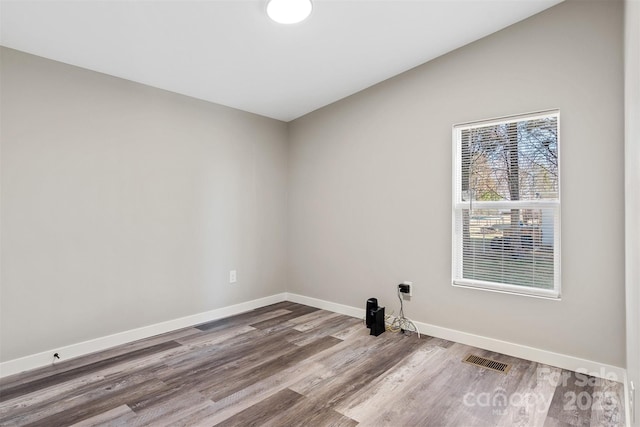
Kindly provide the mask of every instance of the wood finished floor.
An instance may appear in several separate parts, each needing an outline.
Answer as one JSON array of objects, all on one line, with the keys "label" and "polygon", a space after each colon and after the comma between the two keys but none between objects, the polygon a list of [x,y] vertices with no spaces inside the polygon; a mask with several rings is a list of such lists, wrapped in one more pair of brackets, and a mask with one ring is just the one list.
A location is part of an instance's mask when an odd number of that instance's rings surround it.
[{"label": "wood finished floor", "polygon": [[[0,425],[59,426],[139,426],[356,426],[624,426],[623,389],[620,383],[582,376],[571,372],[431,337],[408,336],[386,332],[377,337],[370,336],[361,320],[289,302],[283,302],[235,316],[139,341],[0,380]],[[460,362],[469,353],[511,364],[510,372],[504,374]]]}]

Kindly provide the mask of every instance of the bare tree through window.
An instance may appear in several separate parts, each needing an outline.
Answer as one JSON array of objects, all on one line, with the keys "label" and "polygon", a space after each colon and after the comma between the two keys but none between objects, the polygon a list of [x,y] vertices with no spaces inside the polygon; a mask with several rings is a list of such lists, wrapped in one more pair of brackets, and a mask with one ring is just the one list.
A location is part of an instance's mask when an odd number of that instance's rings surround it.
[{"label": "bare tree through window", "polygon": [[458,241],[454,242],[454,282],[466,280],[504,285],[557,290],[558,262],[557,250],[558,238],[555,234],[559,228],[559,173],[558,169],[559,127],[559,112],[546,114],[525,116],[479,124],[459,125],[455,127],[457,174],[454,194],[456,219],[453,229]]}]

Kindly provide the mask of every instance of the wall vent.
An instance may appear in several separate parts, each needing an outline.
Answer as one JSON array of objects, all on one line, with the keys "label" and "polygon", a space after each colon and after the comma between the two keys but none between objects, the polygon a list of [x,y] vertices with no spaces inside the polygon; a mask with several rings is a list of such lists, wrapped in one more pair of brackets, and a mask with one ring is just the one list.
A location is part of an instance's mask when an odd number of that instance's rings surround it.
[{"label": "wall vent", "polygon": [[470,354],[463,360],[463,362],[471,364],[506,374],[510,369],[512,365],[508,364],[481,357],[476,355]]}]

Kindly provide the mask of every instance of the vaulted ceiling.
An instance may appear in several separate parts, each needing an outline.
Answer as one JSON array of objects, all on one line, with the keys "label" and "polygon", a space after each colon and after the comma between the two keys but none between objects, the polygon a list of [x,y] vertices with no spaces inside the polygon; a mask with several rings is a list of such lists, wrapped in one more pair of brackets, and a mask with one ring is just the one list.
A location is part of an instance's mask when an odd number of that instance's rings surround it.
[{"label": "vaulted ceiling", "polygon": [[40,56],[284,121],[289,121],[368,87],[499,30],[561,2],[554,0],[315,0],[312,15],[300,24],[279,26],[265,15],[266,0],[158,0],[154,1],[108,0],[60,1],[2,0],[0,4],[0,44]]}]

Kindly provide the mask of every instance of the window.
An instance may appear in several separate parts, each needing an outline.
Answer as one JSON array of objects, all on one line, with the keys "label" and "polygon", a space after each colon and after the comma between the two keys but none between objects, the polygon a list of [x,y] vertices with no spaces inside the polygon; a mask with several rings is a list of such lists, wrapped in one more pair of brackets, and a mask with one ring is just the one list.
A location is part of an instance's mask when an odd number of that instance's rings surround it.
[{"label": "window", "polygon": [[559,170],[559,112],[555,110],[492,120],[455,125],[453,129],[454,150],[453,231],[453,259],[452,272],[454,285],[553,298],[560,298],[560,193]]}]

